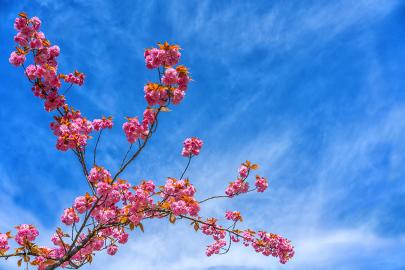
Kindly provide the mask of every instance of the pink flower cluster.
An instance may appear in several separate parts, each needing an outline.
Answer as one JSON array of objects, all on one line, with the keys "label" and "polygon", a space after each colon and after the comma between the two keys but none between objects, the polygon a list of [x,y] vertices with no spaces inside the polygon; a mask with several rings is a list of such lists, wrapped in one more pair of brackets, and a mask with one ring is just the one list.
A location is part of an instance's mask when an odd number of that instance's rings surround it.
[{"label": "pink flower cluster", "polygon": [[[16,18],[14,23],[14,27],[18,32],[16,36],[14,36],[14,40],[22,47],[34,49],[41,49],[45,41],[43,33],[38,31],[42,22],[38,19],[40,18],[35,17],[28,19],[25,14],[21,14],[20,18]],[[22,65],[26,60],[25,54],[27,54],[26,50],[17,49],[17,52],[12,52],[9,61],[12,65],[18,66]]]},{"label": "pink flower cluster", "polygon": [[69,149],[84,149],[87,143],[87,139],[90,138],[90,134],[93,130],[92,123],[81,115],[80,111],[76,111],[71,108],[64,106],[64,116],[54,116],[55,121],[51,123],[51,128],[54,134],[57,138],[56,148],[62,151],[66,151]]},{"label": "pink flower cluster", "polygon": [[184,66],[180,65],[175,68],[167,68],[162,79],[163,84],[170,86],[177,85],[178,90],[182,91],[186,91],[188,87],[188,83],[190,82],[191,78],[189,77],[189,73],[187,68]]},{"label": "pink flower cluster", "polygon": [[93,129],[96,131],[100,131],[100,130],[108,128],[111,129],[113,126],[112,117],[107,117],[109,118],[103,117],[101,118],[103,119],[94,119],[92,122]]},{"label": "pink flower cluster", "polygon": [[[176,105],[180,103],[183,99],[189,83],[191,80],[188,70],[185,66],[181,65],[174,67],[174,65],[178,64],[180,57],[179,47],[176,45],[170,45],[166,42],[163,44],[158,44],[159,48],[146,49],[144,54],[146,66],[151,69],[163,67],[164,75],[159,83],[149,83],[144,86],[145,98],[150,106],[158,105],[163,106],[167,104],[170,100],[172,104]],[[160,69],[159,74],[160,76]]]},{"label": "pink flower cluster", "polygon": [[61,218],[62,223],[66,224],[67,225],[71,225],[75,223],[78,223],[80,219],[78,215],[73,208],[68,208],[66,209],[65,209],[64,213]]},{"label": "pink flower cluster", "polygon": [[155,83],[148,83],[144,86],[145,98],[149,106],[152,106],[157,105],[164,106],[167,102],[169,99],[169,91],[168,87]]},{"label": "pink flower cluster", "polygon": [[26,58],[25,53],[12,52],[10,56],[9,61],[10,63],[16,66],[21,66],[26,60]]},{"label": "pink flower cluster", "polygon": [[226,236],[226,232],[222,227],[222,226],[216,224],[217,220],[215,218],[212,218],[208,219],[202,224],[201,229],[202,233],[208,235],[212,236],[212,237],[215,241],[214,243],[208,246],[207,245],[206,254],[208,256],[210,256],[214,254],[218,254],[223,247],[226,246],[226,242],[224,239]]},{"label": "pink flower cluster", "polygon": [[[21,47],[17,47],[16,51],[12,52],[9,59],[10,63],[16,66],[22,65],[26,60],[26,55],[32,52],[34,57],[34,64],[28,65],[25,71],[26,75],[34,85],[32,89],[35,95],[39,97],[45,101],[45,108],[47,111],[51,111],[61,107],[65,104],[65,97],[57,92],[61,86],[60,78],[66,77],[65,75],[59,74],[57,72],[58,67],[57,58],[59,56],[60,50],[58,46],[50,46],[50,42],[46,39],[44,34],[39,31],[42,22],[36,17],[29,19],[26,15],[22,13],[19,18],[16,18],[14,25],[15,28],[18,32],[14,39]],[[84,75],[76,71],[75,74],[68,77],[81,78],[81,84],[83,83]]]},{"label": "pink flower cluster", "polygon": [[128,122],[123,123],[123,130],[127,138],[128,142],[132,144],[133,143],[139,138],[145,140],[148,135],[149,130],[147,126],[141,124],[136,116],[133,118],[127,118]]},{"label": "pink flower cluster", "polygon": [[34,241],[39,234],[38,230],[32,225],[23,224],[21,225],[16,227],[18,231],[16,237],[15,235],[15,240],[19,245],[24,246],[29,242],[30,242]]},{"label": "pink flower cluster", "polygon": [[[78,244],[87,242],[85,246],[71,258],[75,263],[79,264],[87,260],[89,255],[101,250],[106,249],[108,255],[115,255],[118,250],[118,244],[125,244],[128,240],[129,236],[125,229],[125,225],[131,224],[135,226],[139,225],[144,218],[150,218],[156,215],[153,211],[149,211],[146,209],[154,209],[156,206],[151,197],[155,192],[155,186],[153,181],[145,181],[137,186],[131,186],[127,181],[121,180],[112,183],[109,172],[101,167],[93,167],[89,177],[96,188],[96,195],[92,196],[87,193],[85,196],[79,196],[74,200],[73,207],[66,209],[61,219],[64,224],[71,226],[80,220],[80,214],[87,213],[88,210],[93,209],[90,215],[95,222],[94,226],[105,226],[89,239],[89,235],[83,233],[80,235]],[[66,244],[63,239],[67,236],[60,229],[50,238],[56,247],[54,248],[47,248],[47,256],[57,259],[62,257],[66,254],[64,247]],[[37,263],[41,268],[46,266],[46,261],[36,257]],[[66,267],[67,263],[61,266]]]},{"label": "pink flower cluster", "polygon": [[73,206],[74,209],[76,209],[78,213],[82,214],[86,211],[90,209],[93,205],[93,204],[96,200],[97,199],[93,196],[90,196],[88,193],[84,196],[80,196],[75,199]]},{"label": "pink flower cluster", "polygon": [[187,138],[183,143],[182,155],[186,157],[196,156],[199,155],[201,149],[203,145],[203,141],[197,138],[193,137],[191,138]]},{"label": "pink flower cluster", "polygon": [[180,50],[179,46],[175,45],[170,45],[166,42],[163,44],[158,44],[159,48],[154,48],[146,49],[144,53],[145,62],[147,67],[147,68],[152,69],[157,68],[160,66],[166,67],[171,66],[173,66],[177,64],[180,58],[181,54],[179,51]]},{"label": "pink flower cluster", "polygon": [[261,231],[257,232],[258,237],[254,239],[251,243],[252,246],[256,252],[261,253],[266,256],[271,256],[279,258],[280,263],[285,264],[288,260],[294,256],[294,249],[289,240],[278,235]]},{"label": "pink flower cluster", "polygon": [[225,217],[227,220],[231,220],[236,222],[237,221],[241,221],[243,220],[241,215],[240,212],[236,211],[226,211],[225,216]]},{"label": "pink flower cluster", "polygon": [[149,128],[151,127],[155,120],[156,115],[155,110],[151,108],[146,108],[143,114],[143,119],[141,123],[139,121],[137,117],[131,118],[127,118],[128,121],[124,123],[122,127],[125,134],[129,143],[133,143],[138,139],[140,139],[145,140],[149,134]]},{"label": "pink flower cluster", "polygon": [[[56,148],[63,151],[77,148],[82,149],[86,145],[89,134],[92,130],[91,123],[81,116],[79,111],[75,111],[67,106],[65,97],[58,92],[62,84],[61,79],[68,83],[82,85],[85,77],[83,73],[76,71],[67,75],[62,74],[58,74],[58,65],[57,58],[60,53],[60,48],[56,45],[51,46],[50,42],[45,37],[44,33],[40,31],[41,21],[36,17],[28,18],[25,13],[20,13],[18,18],[15,19],[14,28],[18,31],[14,39],[17,44],[16,50],[11,53],[9,60],[10,63],[16,66],[22,65],[27,60],[26,55],[32,53],[33,57],[33,63],[28,65],[25,70],[25,74],[33,85],[32,88],[34,95],[44,100],[44,109],[49,112],[55,110],[64,111],[64,114],[56,118],[55,122],[51,123],[51,127],[57,137]],[[109,127],[113,125],[107,121],[103,121],[102,124]],[[97,126],[97,120],[95,125]]]},{"label": "pink flower cluster", "polygon": [[[117,243],[124,244],[128,241],[128,234],[121,228],[111,228],[106,228],[98,232],[95,236],[89,239],[87,234],[80,234],[78,244],[84,244],[83,248],[78,251],[70,260],[76,264],[80,264],[87,260],[89,255],[93,255],[96,251],[100,251],[107,248],[107,254],[114,255],[118,250]],[[44,247],[41,248],[44,252],[47,258],[51,258],[55,260],[62,258],[66,253],[66,244],[63,239],[66,235],[60,229],[50,238],[56,247],[52,248]],[[33,265],[38,265],[39,269],[45,269],[47,265],[47,260],[42,256],[38,256],[34,261]],[[61,265],[62,268],[69,266],[69,261]]]},{"label": "pink flower cluster", "polygon": [[228,196],[232,198],[233,197],[240,194],[248,192],[249,188],[249,183],[240,178],[233,182],[230,182],[229,186],[226,188],[225,193]]},{"label": "pink flower cluster", "polygon": [[[247,179],[251,170],[255,170],[259,167],[258,166],[257,164],[252,164],[248,161],[246,161],[246,163],[241,164],[241,165],[238,170],[238,174],[239,174],[237,179],[229,184],[225,191],[225,194],[229,197],[233,197],[249,191],[249,184],[247,181]],[[268,183],[267,179],[258,175],[256,175],[255,186],[257,191],[260,192],[264,192],[268,187]]]},{"label": "pink flower cluster", "polygon": [[262,177],[261,178],[258,174],[256,177],[255,185],[257,189],[258,192],[264,192],[268,187],[268,182],[266,178]]},{"label": "pink flower cluster", "polygon": [[214,254],[219,254],[221,249],[225,247],[226,245],[226,241],[222,239],[216,241],[212,244],[207,246],[206,253],[207,256],[210,256]]},{"label": "pink flower cluster", "polygon": [[76,71],[74,73],[70,73],[66,75],[63,75],[62,77],[66,83],[76,84],[80,86],[83,84],[85,77],[85,75],[83,73]]},{"label": "pink flower cluster", "polygon": [[187,180],[178,180],[174,178],[168,178],[163,188],[161,195],[164,199],[162,200],[165,202],[163,206],[171,210],[174,215],[184,215],[197,216],[200,209],[199,203],[194,197],[196,190],[192,184]]},{"label": "pink flower cluster", "polygon": [[5,253],[10,248],[8,244],[8,236],[9,235],[0,233],[0,254]]},{"label": "pink flower cluster", "polygon": [[111,177],[111,175],[109,171],[102,167],[98,166],[94,166],[90,171],[89,174],[88,179],[91,183],[104,182],[109,182]]},{"label": "pink flower cluster", "polygon": [[[280,262],[283,264],[285,263],[294,256],[294,248],[289,240],[278,235],[262,231],[256,232],[249,229],[242,231],[238,230],[234,230],[230,233],[230,238],[232,242],[239,242],[242,238],[244,246],[252,246],[255,251],[266,256],[278,257]],[[204,222],[201,228],[202,232],[207,235],[212,235],[215,241],[215,242],[207,247],[206,254],[208,256],[219,253],[221,249],[226,246],[226,241],[224,239],[227,233],[222,227],[216,224],[216,218],[211,218]],[[229,212],[229,219],[233,219],[232,212]]]},{"label": "pink flower cluster", "polygon": [[242,164],[238,170],[238,171],[240,178],[244,179],[247,178],[249,172],[249,168],[245,165]]}]

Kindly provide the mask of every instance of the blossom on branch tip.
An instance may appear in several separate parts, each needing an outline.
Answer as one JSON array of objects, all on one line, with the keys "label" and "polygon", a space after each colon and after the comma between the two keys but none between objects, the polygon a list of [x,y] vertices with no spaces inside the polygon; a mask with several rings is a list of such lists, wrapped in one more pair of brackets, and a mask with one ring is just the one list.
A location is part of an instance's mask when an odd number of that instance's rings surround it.
[{"label": "blossom on branch tip", "polygon": [[73,225],[71,224],[79,222],[79,217],[74,209],[75,208],[69,208],[65,209],[64,213],[61,218],[61,220],[64,224],[69,225]]},{"label": "blossom on branch tip", "polygon": [[239,176],[243,179],[247,177],[249,172],[249,168],[244,165],[240,165],[242,166],[238,169]]},{"label": "blossom on branch tip", "polygon": [[15,236],[15,240],[19,245],[23,246],[27,244],[27,242],[31,242],[34,241],[39,234],[38,230],[32,225],[24,224],[21,225],[16,227],[17,229],[17,235]]},{"label": "blossom on branch tip", "polygon": [[62,76],[66,83],[76,84],[80,86],[83,84],[85,77],[85,75],[83,73],[76,71],[74,73],[70,73],[66,75]]},{"label": "blossom on branch tip", "polygon": [[98,166],[94,166],[90,171],[88,176],[88,180],[92,183],[96,183],[100,181],[108,181],[111,177],[111,176],[110,172],[103,167]]},{"label": "blossom on branch tip", "polygon": [[5,252],[10,249],[8,241],[9,236],[6,234],[4,234],[0,233],[0,254]]},{"label": "blossom on branch tip", "polygon": [[228,220],[237,221],[241,221],[242,223],[242,219],[243,220],[241,215],[240,212],[236,211],[226,211],[225,216],[226,219]]},{"label": "blossom on branch tip", "polygon": [[231,182],[230,182],[229,186],[226,188],[225,193],[227,196],[232,197],[233,197],[240,194],[248,192],[249,188],[249,183],[240,179],[235,180],[237,181]]},{"label": "blossom on branch tip", "polygon": [[154,48],[146,49],[144,53],[145,63],[147,68],[152,69],[157,68],[161,66],[166,67],[173,66],[177,64],[179,60],[181,55],[179,46],[175,45],[170,45],[166,42],[162,44],[158,43],[158,48]]},{"label": "blossom on branch tip", "polygon": [[107,118],[103,116],[102,119],[95,119],[92,121],[92,125],[94,130],[99,131],[103,129],[109,128],[110,130],[113,126],[112,118],[111,116]]},{"label": "blossom on branch tip", "polygon": [[258,192],[264,192],[268,187],[268,182],[266,178],[262,177],[261,178],[258,174],[256,177],[255,185],[257,189]]},{"label": "blossom on branch tip", "polygon": [[118,250],[118,246],[114,245],[110,245],[109,247],[108,245],[107,252],[108,254],[112,256],[115,255]]},{"label": "blossom on branch tip", "polygon": [[12,52],[10,56],[9,61],[10,63],[16,66],[21,66],[26,60],[25,54],[19,54],[15,52]]},{"label": "blossom on branch tip", "polygon": [[182,155],[186,157],[196,156],[199,155],[201,149],[203,145],[203,141],[197,138],[193,137],[191,138],[187,138],[183,143]]},{"label": "blossom on branch tip", "polygon": [[139,121],[137,117],[131,118],[127,118],[128,121],[124,123],[122,127],[125,134],[129,143],[133,144],[136,140],[141,139],[145,140],[149,133],[148,125],[142,124]]}]

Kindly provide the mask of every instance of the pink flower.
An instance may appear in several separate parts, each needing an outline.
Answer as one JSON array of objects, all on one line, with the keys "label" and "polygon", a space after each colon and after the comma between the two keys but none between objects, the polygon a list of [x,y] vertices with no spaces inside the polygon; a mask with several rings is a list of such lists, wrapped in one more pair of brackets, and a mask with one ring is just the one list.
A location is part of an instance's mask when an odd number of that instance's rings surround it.
[{"label": "pink flower", "polygon": [[111,178],[111,175],[109,171],[102,167],[96,166],[92,168],[89,173],[88,180],[92,183],[96,183],[100,181],[109,181],[107,180]]},{"label": "pink flower", "polygon": [[129,235],[127,233],[124,233],[120,234],[117,238],[119,243],[121,244],[125,244],[128,240]]},{"label": "pink flower", "polygon": [[9,61],[12,64],[16,66],[19,66],[23,64],[26,60],[26,58],[24,54],[19,54],[13,51],[10,56]]},{"label": "pink flower", "polygon": [[65,209],[64,213],[61,218],[61,220],[64,224],[69,225],[73,225],[71,224],[79,222],[79,217],[73,208],[68,208],[66,209]]},{"label": "pink flower", "polygon": [[30,80],[34,80],[38,78],[40,78],[44,75],[46,71],[45,70],[42,66],[37,66],[30,64],[25,70],[25,72],[27,76]]},{"label": "pink flower", "polygon": [[101,251],[104,246],[104,238],[100,237],[96,238],[95,238],[92,243],[92,249],[94,250]]},{"label": "pink flower", "polygon": [[145,108],[143,115],[144,119],[143,119],[142,123],[146,125],[152,125],[154,122],[156,117],[156,113],[155,113],[154,109],[148,108],[146,110]]},{"label": "pink flower", "polygon": [[25,18],[16,18],[14,24],[14,28],[19,31],[26,27],[27,27],[28,20]]},{"label": "pink flower", "polygon": [[172,95],[172,102],[174,105],[178,105],[183,99],[185,95],[185,92],[180,90],[176,88],[173,92]]},{"label": "pink flower", "polygon": [[146,49],[144,54],[145,62],[146,65],[148,69],[152,69],[157,68],[161,66],[167,67],[176,65],[178,62],[180,58],[181,54],[179,51],[180,48],[176,45],[170,45],[166,42],[162,44],[159,43],[159,48],[154,48]]},{"label": "pink flower", "polygon": [[64,106],[65,114],[61,116],[54,117],[55,121],[51,123],[51,128],[53,132],[57,137],[57,142],[56,146],[58,150],[65,151],[77,148],[82,149],[87,144],[87,140],[90,136],[91,131],[93,130],[92,123],[85,118],[81,116],[80,111],[76,111],[71,108]]},{"label": "pink flower", "polygon": [[52,91],[46,96],[45,105],[44,103],[45,110],[49,112],[56,109],[61,107],[65,104],[65,100],[64,96],[60,95],[59,95],[57,91]]},{"label": "pink flower", "polygon": [[225,216],[226,219],[234,221],[242,221],[242,217],[240,213],[241,212],[236,211],[230,212],[232,211],[226,211]]},{"label": "pink flower", "polygon": [[7,234],[0,234],[0,253],[5,253],[10,248],[8,244],[8,238],[9,238]]},{"label": "pink flower", "polygon": [[268,233],[261,231],[257,232],[258,237],[252,241],[252,246],[256,252],[261,253],[266,256],[270,255],[274,257],[278,257],[280,262],[280,263],[284,264],[290,259],[294,256],[294,248],[289,240],[280,236],[276,234]]},{"label": "pink flower", "polygon": [[18,231],[16,236],[15,239],[18,244],[23,246],[27,243],[25,242],[30,242],[34,241],[39,234],[39,233],[36,228],[33,225],[23,224],[17,227],[17,229]]},{"label": "pink flower", "polygon": [[107,249],[107,253],[112,256],[115,255],[118,250],[118,246],[114,245],[110,245]]},{"label": "pink flower", "polygon": [[27,36],[26,36],[20,32],[19,31],[15,37],[14,35],[14,41],[20,45],[22,47],[24,47],[28,45],[28,40]]},{"label": "pink flower", "polygon": [[159,56],[164,52],[160,50],[155,48],[151,48],[153,49],[146,49],[144,55],[146,67],[149,69],[153,69],[158,67],[161,65],[161,61],[159,57]]},{"label": "pink flower", "polygon": [[241,178],[244,179],[248,176],[249,170],[245,165],[241,165],[241,166],[238,170],[238,172]]},{"label": "pink flower", "polygon": [[162,82],[167,85],[177,84],[178,76],[178,74],[176,70],[172,68],[167,68],[165,71],[164,75],[162,79]]},{"label": "pink flower", "polygon": [[249,190],[249,184],[241,179],[238,179],[234,182],[230,182],[229,186],[226,188],[225,193],[227,195],[230,197],[233,197],[240,194],[245,193]]},{"label": "pink flower", "polygon": [[178,89],[182,91],[186,91],[188,87],[188,83],[189,83],[191,79],[189,76],[189,72],[187,68],[184,66],[180,65],[176,67],[176,71],[178,72],[178,78],[177,82],[178,86]]},{"label": "pink flower", "polygon": [[[36,66],[43,66],[44,69],[48,63],[50,66],[57,66],[53,64],[51,65],[50,64],[51,59],[54,60],[51,56],[50,58],[49,49],[47,48],[40,48],[42,49],[38,49],[36,54],[34,58],[34,62],[38,65]],[[52,71],[54,72],[56,76],[56,69]]]},{"label": "pink flower", "polygon": [[138,139],[145,139],[147,136],[149,132],[147,125],[141,125],[136,117],[134,118],[127,118],[129,122],[124,123],[122,127],[125,134],[129,143],[133,143]]},{"label": "pink flower", "polygon": [[176,65],[179,61],[181,54],[179,51],[180,48],[176,45],[170,45],[166,42],[163,44],[158,44],[160,50],[164,52],[163,53],[159,53],[158,57],[161,63],[161,65],[167,67]]},{"label": "pink flower", "polygon": [[197,216],[199,211],[200,211],[200,207],[198,201],[194,197],[196,190],[192,184],[190,184],[188,180],[177,180],[174,178],[168,178],[163,188],[161,196],[165,198],[166,201],[170,203],[170,208],[175,215],[183,215],[188,214],[192,216]]},{"label": "pink flower", "polygon": [[107,117],[109,118],[104,117],[101,119],[94,119],[92,123],[93,127],[94,130],[99,131],[99,130],[109,128],[110,130],[113,126],[112,117]]},{"label": "pink flower", "polygon": [[85,195],[87,196],[80,196],[75,199],[73,206],[80,214],[82,214],[86,211],[90,209],[92,207],[93,203],[96,199],[94,197],[87,194]]},{"label": "pink flower", "polygon": [[203,141],[197,138],[193,137],[192,138],[188,138],[183,142],[184,146],[182,151],[182,155],[186,157],[199,155],[199,153],[203,145]]},{"label": "pink flower", "polygon": [[83,84],[85,77],[85,75],[83,73],[76,71],[73,73],[69,73],[69,74],[64,76],[64,78],[65,82],[73,84],[76,84],[80,86]]},{"label": "pink flower", "polygon": [[264,192],[268,187],[268,182],[266,178],[258,176],[256,176],[255,186],[256,186],[258,192]]},{"label": "pink flower", "polygon": [[184,201],[180,200],[178,201],[176,201],[171,204],[171,209],[174,215],[182,215],[187,214],[188,210],[187,209],[187,205]]},{"label": "pink flower", "polygon": [[38,49],[42,48],[43,44],[42,46],[42,41],[39,39],[35,39],[37,38],[33,39],[30,42],[30,47],[33,49]]},{"label": "pink flower", "polygon": [[221,239],[208,246],[207,245],[206,255],[209,256],[213,255],[214,254],[218,254],[222,248],[226,246],[226,241]]},{"label": "pink flower", "polygon": [[52,45],[54,46],[49,47],[49,53],[50,57],[53,57],[51,58],[59,56],[60,52],[60,48],[56,45]]},{"label": "pink flower", "polygon": [[30,21],[32,23],[34,30],[38,31],[41,25],[41,20],[37,17],[35,16],[31,18]]},{"label": "pink flower", "polygon": [[144,86],[144,88],[145,96],[144,96],[149,106],[159,105],[164,106],[168,100],[169,97],[167,88],[155,83],[149,83]]}]

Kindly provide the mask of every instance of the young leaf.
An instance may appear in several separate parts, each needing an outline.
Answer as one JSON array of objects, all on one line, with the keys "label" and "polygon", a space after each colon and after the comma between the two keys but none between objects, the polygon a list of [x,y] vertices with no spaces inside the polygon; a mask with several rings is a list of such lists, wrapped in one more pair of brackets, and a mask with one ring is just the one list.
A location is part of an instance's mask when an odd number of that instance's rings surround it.
[{"label": "young leaf", "polygon": [[168,107],[164,106],[160,108],[160,111],[165,112],[170,112],[171,111]]},{"label": "young leaf", "polygon": [[259,167],[259,165],[258,164],[254,164],[249,167],[253,170],[257,170]]},{"label": "young leaf", "polygon": [[18,15],[23,18],[27,19],[28,17],[28,15],[24,12],[20,12]]},{"label": "young leaf", "polygon": [[144,227],[142,223],[139,223],[138,226],[143,233],[144,231]]},{"label": "young leaf", "polygon": [[170,223],[174,224],[176,220],[176,219],[175,215],[171,214],[170,215],[169,219]]}]

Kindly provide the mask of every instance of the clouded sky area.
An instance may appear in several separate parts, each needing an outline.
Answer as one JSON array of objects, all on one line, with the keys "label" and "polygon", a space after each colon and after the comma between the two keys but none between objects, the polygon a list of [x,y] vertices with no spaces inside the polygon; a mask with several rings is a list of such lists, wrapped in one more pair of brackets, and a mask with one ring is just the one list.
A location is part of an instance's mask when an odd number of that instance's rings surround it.
[{"label": "clouded sky area", "polygon": [[[115,172],[128,146],[121,128],[126,116],[141,115],[146,104],[143,95],[143,85],[150,80],[156,80],[157,73],[144,68],[143,50],[162,40],[182,46],[182,63],[190,68],[193,80],[183,103],[161,117],[158,131],[139,159],[122,176],[136,184],[142,179],[154,179],[161,185],[169,175],[177,178],[188,161],[180,155],[183,140],[193,135],[205,141],[201,154],[194,160],[187,175],[198,189],[197,197],[201,199],[211,195],[223,194],[225,187],[236,177],[238,165],[247,159],[261,165],[260,174],[268,177],[271,187],[264,194],[253,193],[230,200],[213,201],[204,205],[202,213],[206,216],[222,216],[226,210],[240,210],[244,218],[243,226],[275,232],[289,238],[295,246],[296,255],[288,264],[280,265],[277,259],[256,254],[249,248],[235,246],[227,255],[206,258],[204,252],[211,239],[195,232],[187,222],[179,222],[174,226],[162,219],[145,222],[145,233],[133,232],[129,242],[113,257],[98,253],[92,266],[83,269],[257,270],[262,269],[345,269],[405,269],[405,67],[405,6],[403,1],[386,0],[330,1],[49,1],[0,1],[0,124],[0,231],[5,232],[22,223],[36,224],[40,230],[40,243],[47,244],[50,236],[58,225],[63,209],[70,206],[75,197],[86,192],[86,185],[74,153],[57,151],[49,125],[53,115],[44,111],[42,101],[34,97],[21,69],[9,65],[8,58],[14,47],[13,19],[21,11],[40,17],[43,23],[42,30],[50,41],[60,46],[59,72],[68,73],[76,69],[86,74],[85,84],[69,91],[68,101],[90,119],[114,115],[115,128],[104,133],[99,147],[98,162]],[[15,269],[12,261],[0,261],[0,269]]]}]

